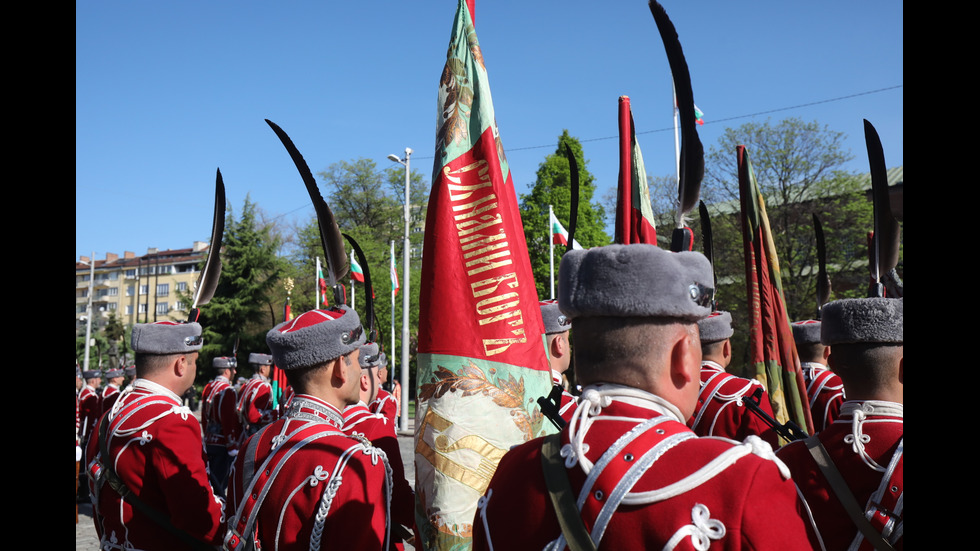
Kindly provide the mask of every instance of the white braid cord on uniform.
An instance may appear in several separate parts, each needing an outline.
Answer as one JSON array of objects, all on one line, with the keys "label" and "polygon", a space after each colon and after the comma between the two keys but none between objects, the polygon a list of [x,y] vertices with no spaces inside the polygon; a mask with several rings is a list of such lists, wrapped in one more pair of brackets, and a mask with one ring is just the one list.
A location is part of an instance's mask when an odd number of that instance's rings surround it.
[{"label": "white braid cord on uniform", "polygon": [[[791,476],[788,467],[776,457],[770,445],[755,435],[747,437],[743,443],[734,446],[686,478],[658,490],[634,493],[629,491],[650,466],[668,450],[685,440],[696,437],[693,433],[684,433],[667,439],[645,453],[627,472],[604,504],[591,534],[593,541],[598,544],[619,503],[630,505],[642,505],[662,501],[687,492],[707,482],[747,455],[752,454],[774,462],[785,480]],[[614,397],[633,397],[655,402],[660,405],[670,405],[654,395],[625,387],[607,389],[589,388],[583,393],[578,407],[569,423],[570,443],[562,447],[561,456],[565,458],[565,466],[569,468],[578,463],[587,475],[576,504],[580,510],[592,487],[597,476],[619,451],[639,434],[664,421],[671,420],[681,422],[668,406],[662,415],[639,423],[618,439],[603,455],[594,466],[584,454],[589,450],[583,439],[602,408],[609,405]],[[561,550],[566,543],[562,535],[547,546],[546,550]],[[694,523],[691,534],[701,534],[699,527]],[[636,419],[621,417],[603,417],[604,420],[614,419],[631,420]],[[717,534],[717,531],[710,531],[705,534]]]},{"label": "white braid cord on uniform", "polygon": [[[346,450],[339,460],[335,469],[327,483],[327,487],[322,496],[317,512],[314,517],[314,524],[309,547],[311,551],[319,550],[326,518],[328,514],[334,498],[342,482],[342,473],[352,456],[359,451],[369,455],[372,459],[372,464],[376,465],[379,458],[383,461],[385,469],[385,536],[383,549],[388,549],[389,531],[389,516],[392,485],[392,472],[386,455],[384,451],[371,445],[361,434],[355,436],[361,443]],[[317,481],[309,478],[311,485],[316,485]]]},{"label": "white braid cord on uniform", "polygon": [[489,550],[493,551],[493,544],[486,517],[486,507],[492,495],[492,489],[488,489],[486,495],[480,497],[477,503],[477,511],[484,527],[484,531],[486,539],[486,543]]},{"label": "white braid cord on uniform", "polygon": [[[747,379],[744,385],[730,394],[722,394],[720,391],[726,381],[724,381],[715,386],[711,393],[704,399],[705,407],[700,408],[693,422],[690,426],[697,427],[700,422],[703,415],[707,410],[707,404],[716,398],[726,404],[716,413],[716,417],[711,421],[711,425],[709,429],[709,434],[714,434],[714,427],[721,415],[722,410],[733,403],[739,407],[743,407],[743,398],[752,391],[755,386],[760,384],[753,379]],[[728,375],[728,373],[723,370],[709,377],[709,380],[702,384],[702,387],[707,385],[716,378]],[[732,375],[731,380],[739,380]]]},{"label": "white braid cord on uniform", "polygon": [[[898,463],[904,452],[904,438],[902,438],[887,467],[878,488],[872,493],[865,507],[865,515],[868,520],[873,519],[876,504],[881,503],[884,495],[889,489],[890,482]],[[904,520],[897,521],[893,515],[886,523],[882,530],[882,536],[892,544],[902,537],[904,530]],[[863,535],[859,530],[848,549],[848,551],[857,551],[864,539]],[[904,491],[899,496],[892,513],[897,516],[902,514],[904,502]]]},{"label": "white braid cord on uniform", "polygon": [[696,504],[692,509],[692,524],[685,526],[678,530],[664,546],[663,550],[673,550],[680,542],[690,536],[693,547],[699,551],[707,551],[711,544],[711,540],[720,540],[726,535],[726,528],[721,521],[710,518],[710,513],[707,507],[702,504]]},{"label": "white braid cord on uniform", "polygon": [[863,433],[863,426],[870,416],[881,415],[903,417],[904,405],[891,402],[867,400],[862,402],[845,402],[841,408],[840,417],[852,416],[852,432],[844,437],[844,442],[852,445],[853,451],[859,455],[864,463],[870,468],[883,473],[886,469],[875,462],[865,451],[865,444],[871,440],[870,436]]}]

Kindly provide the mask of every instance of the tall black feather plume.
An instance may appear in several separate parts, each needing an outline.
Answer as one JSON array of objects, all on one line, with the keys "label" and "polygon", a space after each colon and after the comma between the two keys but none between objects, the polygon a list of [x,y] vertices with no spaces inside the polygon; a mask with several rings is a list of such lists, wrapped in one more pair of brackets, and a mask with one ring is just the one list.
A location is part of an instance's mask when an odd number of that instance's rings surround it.
[{"label": "tall black feather plume", "polygon": [[200,314],[199,307],[207,304],[213,297],[219,282],[221,270],[220,250],[222,245],[226,201],[223,181],[219,168],[216,173],[215,196],[211,239],[205,264],[196,283],[188,322],[197,322]]},{"label": "tall black feather plume", "polygon": [[570,177],[570,209],[568,234],[568,240],[566,252],[572,250],[574,241],[574,236],[577,223],[577,214],[578,214],[580,179],[577,161],[571,147],[566,143],[563,148],[563,152],[569,163]]},{"label": "tall black feather plume", "polygon": [[831,281],[827,272],[826,261],[826,251],[824,235],[821,223],[816,214],[812,214],[812,218],[815,231],[818,262],[818,273],[816,285],[817,305],[817,320],[821,319],[822,307],[829,300],[831,289]]},{"label": "tall black feather plume", "polygon": [[[712,269],[712,288],[717,289],[713,255],[713,236],[709,213],[705,204],[703,201],[699,201],[699,213],[702,230],[703,253],[711,265]],[[714,291],[712,297],[712,311],[715,311],[717,306]]]},{"label": "tall black feather plume", "polygon": [[649,7],[658,27],[665,49],[673,79],[677,104],[680,120],[681,137],[680,172],[678,186],[676,228],[683,228],[685,215],[698,204],[701,183],[704,175],[704,150],[696,129],[697,120],[689,70],[676,30],[662,6],[654,0],[650,0]]},{"label": "tall black feather plume", "polygon": [[882,146],[877,131],[869,121],[863,120],[872,182],[874,217],[874,233],[872,238],[870,255],[871,259],[871,283],[868,296],[875,297],[884,296],[883,276],[895,268],[898,262],[899,242],[899,230],[898,223],[891,212],[885,161]]},{"label": "tall black feather plume", "polygon": [[364,325],[368,328],[367,342],[377,342],[376,317],[374,307],[374,292],[370,272],[370,268],[366,258],[361,248],[354,238],[344,232],[343,236],[351,245],[356,255],[364,273],[366,302],[365,301],[366,323]]},{"label": "tall black feather plume", "polygon": [[277,125],[266,118],[267,124],[271,127],[284,145],[298,170],[305,184],[314,206],[318,221],[321,241],[324,251],[327,264],[328,285],[334,289],[335,304],[343,304],[347,302],[340,282],[348,273],[350,267],[346,254],[343,238],[335,218],[331,210],[320,193],[315,180],[306,162],[286,133]]}]

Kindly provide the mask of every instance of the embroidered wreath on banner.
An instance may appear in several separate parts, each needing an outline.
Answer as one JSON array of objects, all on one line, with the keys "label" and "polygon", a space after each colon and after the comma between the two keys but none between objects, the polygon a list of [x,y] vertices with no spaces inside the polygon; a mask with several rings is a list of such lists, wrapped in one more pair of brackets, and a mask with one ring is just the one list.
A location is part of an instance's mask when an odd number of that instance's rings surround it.
[{"label": "embroidered wreath on banner", "polygon": [[[511,418],[525,436],[525,441],[532,439],[540,432],[543,416],[536,405],[530,414],[524,408],[524,397],[525,391],[523,378],[517,379],[510,375],[505,379],[497,379],[496,384],[481,370],[471,362],[456,373],[442,366],[438,366],[429,383],[422,384],[419,393],[419,400],[424,401],[434,398],[440,398],[448,392],[460,392],[463,397],[481,394],[488,397],[498,406],[510,409]],[[490,376],[496,375],[496,369],[489,369]]]}]

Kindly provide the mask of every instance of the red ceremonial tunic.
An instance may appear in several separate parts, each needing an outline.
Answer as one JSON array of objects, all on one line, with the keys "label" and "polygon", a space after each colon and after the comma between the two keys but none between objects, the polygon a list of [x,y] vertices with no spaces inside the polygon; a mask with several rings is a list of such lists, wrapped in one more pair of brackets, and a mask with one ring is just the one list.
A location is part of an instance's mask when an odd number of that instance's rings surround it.
[{"label": "red ceremonial tunic", "polygon": [[219,545],[224,535],[223,501],[215,495],[209,482],[200,425],[192,413],[173,392],[148,380],[136,379],[133,391],[122,396],[117,407],[106,415],[108,426],[106,446],[108,457],[101,457],[97,435],[90,440],[87,454],[95,459],[89,463],[89,485],[94,504],[93,517],[101,542],[101,549],[173,550],[187,548],[181,540],[120,497],[99,475],[104,473],[103,466],[110,462],[123,482],[138,498],[170,520],[172,524],[194,538],[211,545]]},{"label": "red ceremonial tunic", "polygon": [[240,440],[241,426],[236,408],[237,402],[237,396],[234,388],[226,377],[218,376],[207,384],[202,392],[202,407],[201,422],[204,427],[204,441],[206,446],[225,446],[229,451],[237,449]]},{"label": "red ceremonial tunic", "polygon": [[379,389],[377,397],[369,404],[368,408],[371,413],[379,413],[388,419],[390,423],[394,426],[396,420],[398,409],[398,404],[394,395],[383,389]]},{"label": "red ceremonial tunic", "polygon": [[278,416],[272,406],[272,388],[268,380],[260,375],[255,375],[245,383],[239,391],[236,406],[237,412],[242,425],[243,432],[247,435],[253,434],[261,427],[272,422]]},{"label": "red ceremonial tunic", "polygon": [[100,398],[100,415],[105,413],[111,410],[113,405],[120,396],[120,390],[118,386],[113,385],[110,383],[105,386],[102,390]]},{"label": "red ceremonial tunic", "polygon": [[[678,409],[655,395],[624,386],[606,384],[587,387],[568,426],[561,432],[562,458],[582,521],[600,550],[682,549],[779,550],[810,549],[804,522],[797,509],[799,499],[787,468],[777,461],[769,445],[754,436],[742,444],[719,438],[699,438],[681,421]],[[541,458],[541,438],[514,447],[502,458],[474,517],[473,550],[565,549],[565,542],[545,484]]]},{"label": "red ceremonial tunic", "polygon": [[774,417],[768,395],[761,383],[754,379],[746,379],[727,373],[718,363],[704,360],[701,367],[701,387],[695,412],[688,421],[688,425],[699,436],[720,436],[742,441],[749,435],[757,435],[774,447],[778,445],[778,436],[772,428],[744,405],[743,399],[753,394],[758,388],[763,390],[759,401],[760,408],[771,417]]},{"label": "red ceremonial tunic", "polygon": [[86,384],[82,388],[79,392],[78,396],[79,424],[79,436],[80,440],[83,444],[88,441],[89,437],[93,430],[101,413],[101,407],[99,394],[96,389]]},{"label": "red ceremonial tunic", "polygon": [[[872,522],[899,551],[903,545],[903,404],[883,401],[847,401],[842,405],[839,418],[817,435],[860,506],[864,506],[866,511],[876,509]],[[814,519],[819,535],[828,551],[847,549],[853,544],[860,544],[860,549],[871,549],[842,506],[803,442],[797,441],[780,448],[777,455],[789,467]]]},{"label": "red ceremonial tunic", "polygon": [[807,390],[807,395],[815,430],[819,432],[829,426],[839,415],[840,408],[845,399],[843,384],[839,377],[826,366],[816,362],[804,362],[801,366]]},{"label": "red ceremonial tunic", "polygon": [[387,456],[392,473],[392,497],[390,511],[390,516],[393,521],[410,528],[414,525],[414,491],[406,478],[393,420],[380,413],[373,413],[362,402],[345,408],[343,432],[349,435],[360,434],[375,446],[383,450]]},{"label": "red ceremonial tunic", "polygon": [[335,407],[313,396],[296,393],[285,416],[268,425],[247,440],[236,459],[229,491],[229,508],[234,514],[228,521],[229,528],[225,543],[226,549],[240,549],[248,535],[253,533],[263,549],[284,551],[318,549],[359,550],[382,550],[388,541],[388,505],[390,498],[390,472],[384,453],[362,438],[348,436],[341,431],[343,416]]}]

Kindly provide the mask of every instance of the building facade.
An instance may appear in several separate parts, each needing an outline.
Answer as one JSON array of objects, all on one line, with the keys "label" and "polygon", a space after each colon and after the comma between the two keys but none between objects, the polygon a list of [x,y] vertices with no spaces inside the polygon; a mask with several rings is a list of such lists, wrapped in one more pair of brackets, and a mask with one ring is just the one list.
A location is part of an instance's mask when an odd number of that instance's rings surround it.
[{"label": "building facade", "polygon": [[82,256],[76,264],[76,335],[84,336],[86,329],[89,301],[91,295],[92,333],[102,330],[112,314],[125,326],[140,323],[169,320],[178,321],[186,318],[190,306],[186,301],[193,291],[208,250],[208,243],[196,241],[191,248],[161,251],[155,248],[148,249],[147,253],[140,256],[128,251],[121,256],[109,252],[104,259],[95,260]]}]

